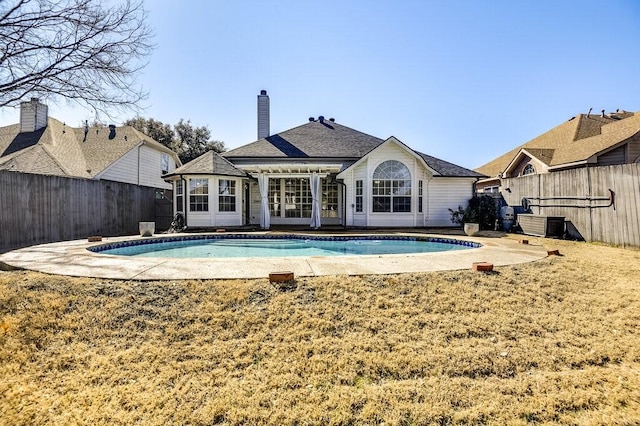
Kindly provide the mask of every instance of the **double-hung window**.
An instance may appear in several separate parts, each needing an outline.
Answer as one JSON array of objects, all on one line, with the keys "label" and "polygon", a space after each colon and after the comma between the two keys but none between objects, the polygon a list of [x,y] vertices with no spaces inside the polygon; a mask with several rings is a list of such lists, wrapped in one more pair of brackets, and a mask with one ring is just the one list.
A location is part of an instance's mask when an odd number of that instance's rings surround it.
[{"label": "double-hung window", "polygon": [[181,180],[177,180],[176,183],[176,211],[180,211],[180,212],[184,211],[184,188],[183,181]]},{"label": "double-hung window", "polygon": [[389,160],[380,164],[375,170],[373,174],[372,190],[373,212],[411,212],[411,176],[408,168],[401,162],[394,160]]},{"label": "double-hung window", "polygon": [[221,212],[232,212],[236,211],[236,182],[232,180],[219,179],[219,189],[218,210]]},{"label": "double-hung window", "polygon": [[169,155],[165,153],[161,153],[161,172],[163,175],[168,173],[169,171]]},{"label": "double-hung window", "polygon": [[359,213],[364,211],[363,210],[363,181],[361,180],[356,180],[355,185],[356,183],[355,192],[355,211]]},{"label": "double-hung window", "polygon": [[208,184],[208,179],[191,179],[189,182],[189,210],[193,212],[205,212],[209,211],[208,204],[209,197]]}]

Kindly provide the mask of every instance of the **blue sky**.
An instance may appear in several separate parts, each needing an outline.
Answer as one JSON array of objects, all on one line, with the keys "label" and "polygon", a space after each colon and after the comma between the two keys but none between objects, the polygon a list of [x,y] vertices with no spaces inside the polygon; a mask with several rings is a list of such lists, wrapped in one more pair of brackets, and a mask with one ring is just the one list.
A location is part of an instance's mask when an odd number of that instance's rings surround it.
[{"label": "blue sky", "polygon": [[[636,0],[531,1],[329,0],[319,2],[281,1],[188,1],[148,0],[146,4],[157,47],[139,81],[150,94],[142,114],[173,125],[183,118],[210,128],[213,138],[224,141],[228,149],[256,140],[256,97],[262,88],[270,94],[272,134],[306,123],[310,116],[334,117],[336,122],[384,139],[393,135],[416,150],[473,169],[580,113],[640,109],[640,2]],[[51,105],[49,114],[74,126],[94,117],[89,110],[67,108],[64,103]],[[0,125],[17,122],[20,114],[14,109],[0,112]],[[111,119],[118,125],[133,113]]]}]

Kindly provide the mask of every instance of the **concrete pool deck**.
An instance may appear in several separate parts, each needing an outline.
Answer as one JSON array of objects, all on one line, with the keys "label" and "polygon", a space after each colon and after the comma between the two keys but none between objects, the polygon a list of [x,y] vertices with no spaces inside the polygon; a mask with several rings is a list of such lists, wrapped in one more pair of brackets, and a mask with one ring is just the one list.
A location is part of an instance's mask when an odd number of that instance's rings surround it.
[{"label": "concrete pool deck", "polygon": [[[362,255],[358,256],[255,258],[192,258],[188,259],[133,257],[106,255],[87,251],[88,247],[120,241],[142,239],[136,236],[103,238],[101,242],[89,242],[85,239],[32,246],[0,254],[0,269],[22,269],[60,275],[130,280],[220,279],[255,278],[268,278],[270,272],[291,271],[297,276],[386,274],[471,269],[474,262],[487,262],[500,266],[536,261],[547,256],[547,252],[541,245],[523,244],[513,238],[503,237],[473,237],[403,232],[389,232],[381,235],[399,235],[449,238],[480,243],[483,247],[457,251],[392,255]],[[285,235],[280,232],[263,232],[262,234]],[[348,236],[371,235],[366,233],[353,233]],[[297,232],[292,232],[288,234],[316,235]]]}]

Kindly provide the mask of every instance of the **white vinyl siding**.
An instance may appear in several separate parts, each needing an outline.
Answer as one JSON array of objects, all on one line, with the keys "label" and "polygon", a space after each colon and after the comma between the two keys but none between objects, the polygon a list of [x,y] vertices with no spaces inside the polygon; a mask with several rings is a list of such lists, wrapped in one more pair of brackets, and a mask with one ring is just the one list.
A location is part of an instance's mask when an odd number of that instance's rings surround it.
[{"label": "white vinyl siding", "polygon": [[[145,145],[142,145],[133,149],[116,161],[103,172],[99,175],[99,179],[128,183],[156,188],[171,189],[172,185],[166,182],[161,178],[162,174],[162,151],[157,150]],[[174,160],[170,155],[169,160],[169,173],[176,169]]]},{"label": "white vinyl siding", "polygon": [[427,226],[442,227],[455,226],[451,221],[451,215],[448,208],[455,210],[459,205],[465,207],[469,199],[473,196],[472,191],[472,186],[475,179],[471,178],[461,178],[437,177],[432,178],[428,184],[427,197],[424,225]]}]

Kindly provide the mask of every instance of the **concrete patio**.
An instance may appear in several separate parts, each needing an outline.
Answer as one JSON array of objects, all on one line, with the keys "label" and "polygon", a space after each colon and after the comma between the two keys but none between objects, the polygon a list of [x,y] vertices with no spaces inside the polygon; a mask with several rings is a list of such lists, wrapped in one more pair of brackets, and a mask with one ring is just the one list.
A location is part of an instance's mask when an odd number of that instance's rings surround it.
[{"label": "concrete patio", "polygon": [[[142,238],[135,236],[125,237],[103,238],[101,242],[90,242],[86,240],[69,241],[32,246],[0,254],[0,269],[23,269],[61,275],[131,280],[221,279],[250,278],[267,278],[272,271],[291,271],[297,276],[386,274],[471,269],[474,262],[486,262],[499,266],[536,261],[547,256],[546,250],[540,245],[522,244],[514,238],[502,237],[477,237],[455,236],[455,239],[481,243],[482,247],[465,250],[444,252],[394,255],[372,255],[321,257],[239,258],[196,258],[184,259],[115,256],[93,253],[86,248],[105,243]],[[427,236],[423,233],[389,232],[389,235]],[[427,234],[434,237],[452,238],[451,235]]]}]

